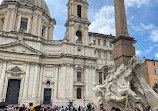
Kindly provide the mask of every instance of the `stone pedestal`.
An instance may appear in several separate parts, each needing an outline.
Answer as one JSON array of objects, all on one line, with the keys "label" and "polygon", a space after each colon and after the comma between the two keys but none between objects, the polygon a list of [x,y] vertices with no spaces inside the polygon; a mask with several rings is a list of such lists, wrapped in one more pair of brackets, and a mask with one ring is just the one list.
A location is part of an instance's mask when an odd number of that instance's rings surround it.
[{"label": "stone pedestal", "polygon": [[127,64],[128,60],[130,60],[132,56],[133,57],[135,54],[135,49],[134,44],[136,41],[135,42],[134,38],[124,36],[120,36],[116,38],[113,42],[114,46],[114,50],[112,51],[113,55],[114,63],[115,61],[115,65],[117,68],[120,64],[124,63],[122,64]]}]

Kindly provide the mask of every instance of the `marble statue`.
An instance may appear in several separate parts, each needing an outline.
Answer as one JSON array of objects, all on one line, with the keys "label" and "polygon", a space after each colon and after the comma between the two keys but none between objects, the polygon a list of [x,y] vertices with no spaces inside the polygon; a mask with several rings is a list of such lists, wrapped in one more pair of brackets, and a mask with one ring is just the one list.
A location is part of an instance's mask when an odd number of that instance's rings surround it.
[{"label": "marble statue", "polygon": [[139,61],[137,56],[133,56],[128,63],[128,65],[121,64],[116,70],[114,68],[111,72],[111,74],[109,74],[103,85],[96,85],[94,88],[95,93],[97,98],[98,98],[100,103],[98,104],[111,104],[111,107],[115,106],[119,106],[122,110],[129,110],[135,107],[143,108],[142,104],[149,104],[152,108],[153,110],[157,111],[158,109],[158,95],[146,82],[144,77],[145,73],[144,59]]}]

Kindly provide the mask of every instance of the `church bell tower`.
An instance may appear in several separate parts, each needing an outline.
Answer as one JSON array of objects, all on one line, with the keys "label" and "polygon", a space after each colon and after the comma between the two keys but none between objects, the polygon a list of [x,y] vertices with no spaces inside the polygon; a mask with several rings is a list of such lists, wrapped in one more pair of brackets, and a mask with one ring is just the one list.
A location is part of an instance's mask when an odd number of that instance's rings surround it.
[{"label": "church bell tower", "polygon": [[89,45],[88,26],[89,28],[90,22],[88,20],[87,14],[87,10],[89,5],[86,0],[69,0],[68,5],[67,3],[68,13],[68,18],[65,25],[66,29],[65,38],[66,39],[70,42],[68,43],[78,44]]}]

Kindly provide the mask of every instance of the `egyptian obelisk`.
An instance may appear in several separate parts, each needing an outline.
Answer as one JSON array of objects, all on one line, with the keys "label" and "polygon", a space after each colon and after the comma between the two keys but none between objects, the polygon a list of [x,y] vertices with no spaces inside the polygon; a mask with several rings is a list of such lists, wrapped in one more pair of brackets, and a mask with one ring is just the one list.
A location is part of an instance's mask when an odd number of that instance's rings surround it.
[{"label": "egyptian obelisk", "polygon": [[133,39],[135,38],[130,37],[128,33],[128,29],[127,25],[126,14],[124,0],[114,0],[115,14],[115,21],[116,33],[116,37],[114,41],[113,40],[114,48],[113,53],[113,57],[115,64],[116,68],[117,67],[121,64],[124,63],[122,64],[127,64],[128,60],[135,55],[135,50],[134,43],[137,42]]}]

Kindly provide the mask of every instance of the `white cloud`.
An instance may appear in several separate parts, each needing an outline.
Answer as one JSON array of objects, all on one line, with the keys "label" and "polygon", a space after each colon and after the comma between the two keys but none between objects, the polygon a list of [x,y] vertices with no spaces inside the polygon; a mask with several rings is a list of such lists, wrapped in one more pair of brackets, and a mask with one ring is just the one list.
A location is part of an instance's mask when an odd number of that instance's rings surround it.
[{"label": "white cloud", "polygon": [[[114,6],[110,5],[106,6],[106,5],[104,6],[94,15],[92,23],[89,28],[90,31],[95,32],[106,34],[110,34],[115,35],[115,23]],[[143,5],[148,3],[150,1],[148,0],[125,0],[126,11],[129,7],[134,7],[139,8]],[[137,30],[139,30],[138,28]]]},{"label": "white cloud", "polygon": [[155,55],[156,58],[158,58],[158,51]]},{"label": "white cloud", "polygon": [[[158,45],[158,44],[155,44],[151,46],[147,49],[143,51],[139,50],[136,50],[136,55],[141,56],[139,55],[144,55],[150,53],[154,50],[157,49]],[[155,55],[156,58],[158,55],[158,51]]]},{"label": "white cloud", "polygon": [[140,24],[136,26],[130,23],[131,28],[135,31],[140,32],[146,33],[149,34],[149,39],[153,42],[158,42],[158,27],[153,24],[146,25],[142,23],[140,23]]},{"label": "white cloud", "polygon": [[95,14],[93,18],[94,20],[91,25],[90,24],[89,30],[93,32],[101,33],[106,34],[104,33],[109,34],[113,34],[114,36],[115,32],[115,24],[114,11],[114,7],[112,6],[105,6],[103,7]]},{"label": "white cloud", "polygon": [[136,50],[136,54],[137,56],[142,55],[142,51],[138,50]]},{"label": "white cloud", "polygon": [[150,39],[154,42],[158,42],[158,30],[152,30],[150,35]]},{"label": "white cloud", "polygon": [[149,4],[147,3],[151,0],[125,0],[125,4],[127,8],[131,7],[135,7],[140,8],[142,5],[147,4]]}]

